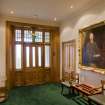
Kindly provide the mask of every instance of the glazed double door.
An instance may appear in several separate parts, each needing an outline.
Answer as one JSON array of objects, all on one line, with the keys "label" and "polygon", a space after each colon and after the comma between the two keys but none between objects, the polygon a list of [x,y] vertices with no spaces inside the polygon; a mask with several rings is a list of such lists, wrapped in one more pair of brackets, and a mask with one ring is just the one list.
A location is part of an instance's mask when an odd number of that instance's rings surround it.
[{"label": "glazed double door", "polygon": [[62,66],[63,71],[62,69],[63,73],[62,71],[62,76],[65,77],[69,78],[70,71],[71,72],[76,70],[76,44],[75,40],[71,40],[73,41],[65,42],[62,44],[62,60],[63,68]]}]

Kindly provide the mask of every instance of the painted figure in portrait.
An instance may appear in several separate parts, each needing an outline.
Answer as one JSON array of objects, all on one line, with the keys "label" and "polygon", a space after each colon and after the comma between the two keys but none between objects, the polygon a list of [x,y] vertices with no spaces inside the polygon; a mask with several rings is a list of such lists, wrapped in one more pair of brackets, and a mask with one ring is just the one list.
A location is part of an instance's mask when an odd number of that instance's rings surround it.
[{"label": "painted figure in portrait", "polygon": [[97,59],[98,60],[100,56],[99,51],[99,49],[95,41],[94,40],[94,34],[92,33],[90,33],[89,37],[89,41],[86,46],[86,55],[87,65],[91,66],[95,66],[96,64]]},{"label": "painted figure in portrait", "polygon": [[83,38],[82,47],[82,65],[84,65],[90,67],[104,68],[105,70],[105,26],[103,27],[97,28],[86,31],[84,31],[82,35],[83,35],[82,38]]}]

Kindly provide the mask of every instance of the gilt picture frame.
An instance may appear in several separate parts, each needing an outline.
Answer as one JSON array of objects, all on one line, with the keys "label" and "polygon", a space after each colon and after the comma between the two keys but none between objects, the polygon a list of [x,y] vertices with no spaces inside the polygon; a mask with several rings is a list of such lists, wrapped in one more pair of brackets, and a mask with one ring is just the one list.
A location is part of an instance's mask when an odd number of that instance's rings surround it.
[{"label": "gilt picture frame", "polygon": [[100,73],[105,74],[105,21],[100,22],[98,23],[87,27],[79,30],[79,38],[78,42],[79,46],[78,48],[79,56],[79,68],[80,68],[84,70],[90,70],[95,71]]}]

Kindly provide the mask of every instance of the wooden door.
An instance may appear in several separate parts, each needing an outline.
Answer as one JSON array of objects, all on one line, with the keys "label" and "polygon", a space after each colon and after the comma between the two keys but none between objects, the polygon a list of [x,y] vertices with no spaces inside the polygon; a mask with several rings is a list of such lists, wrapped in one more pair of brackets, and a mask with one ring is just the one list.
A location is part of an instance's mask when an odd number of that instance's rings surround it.
[{"label": "wooden door", "polygon": [[[35,33],[36,32],[36,36],[38,36],[38,38],[37,39],[33,38],[32,33],[32,31],[23,29],[16,29],[18,28],[14,29],[15,33],[14,31],[15,38],[14,36],[14,45],[13,43],[14,49],[14,64],[15,80],[15,85],[17,86],[28,85],[41,84],[47,82],[49,82],[48,81],[50,77],[50,40],[49,42],[50,35],[48,38],[48,36],[50,33],[49,32],[37,31],[33,32]],[[47,32],[47,43],[46,44],[45,36]],[[46,53],[48,54],[46,58]],[[47,58],[47,63],[46,65],[46,60]],[[49,73],[49,77],[48,77],[48,73]]]},{"label": "wooden door", "polygon": [[69,77],[69,75],[71,72],[76,70],[76,44],[75,40],[74,40],[67,42],[63,42],[62,47],[62,65],[63,63],[62,72],[62,77],[70,78]]},{"label": "wooden door", "polygon": [[[59,28],[57,27],[46,26],[40,25],[36,25],[25,23],[13,22],[7,21],[6,28],[6,67],[7,81],[7,85],[8,89],[10,89],[15,86],[32,85],[36,84],[40,84],[48,82],[59,82],[60,80],[60,41]],[[26,67],[26,63],[25,56],[26,58],[25,50],[29,45],[30,59],[30,67]],[[38,60],[40,57],[38,59],[38,47],[41,47],[42,54],[41,57],[42,58],[41,63],[42,64],[40,67]],[[33,62],[34,62],[33,57],[34,59],[32,52],[33,47],[36,47],[36,51],[35,56],[36,64],[34,68],[33,65],[34,67]],[[31,32],[37,32],[35,37],[31,37],[30,34],[35,34]],[[40,38],[42,38],[42,43],[38,42]],[[39,39],[34,38],[38,35],[39,37],[40,35]],[[41,37],[40,32],[42,32],[43,37]],[[30,41],[28,42],[26,44],[26,41]],[[14,31],[18,30],[17,31],[17,32]],[[48,36],[50,35],[51,37]],[[29,38],[28,40],[26,39]],[[15,56],[18,55],[20,56]],[[15,60],[18,59],[17,61]],[[24,31],[25,29],[25,33]],[[47,55],[46,53],[47,51]],[[40,48],[39,49],[40,51]]]}]

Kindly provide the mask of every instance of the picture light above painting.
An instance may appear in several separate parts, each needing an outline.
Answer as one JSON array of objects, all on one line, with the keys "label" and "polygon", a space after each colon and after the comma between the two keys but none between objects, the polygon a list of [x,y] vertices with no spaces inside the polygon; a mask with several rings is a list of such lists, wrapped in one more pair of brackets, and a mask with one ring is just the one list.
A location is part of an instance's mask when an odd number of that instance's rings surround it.
[{"label": "picture light above painting", "polygon": [[105,21],[99,23],[98,24],[92,25],[83,29],[82,28],[79,32],[80,36],[79,43],[80,47],[79,45],[79,65],[82,69],[83,68],[91,70],[100,72],[105,74]]}]

